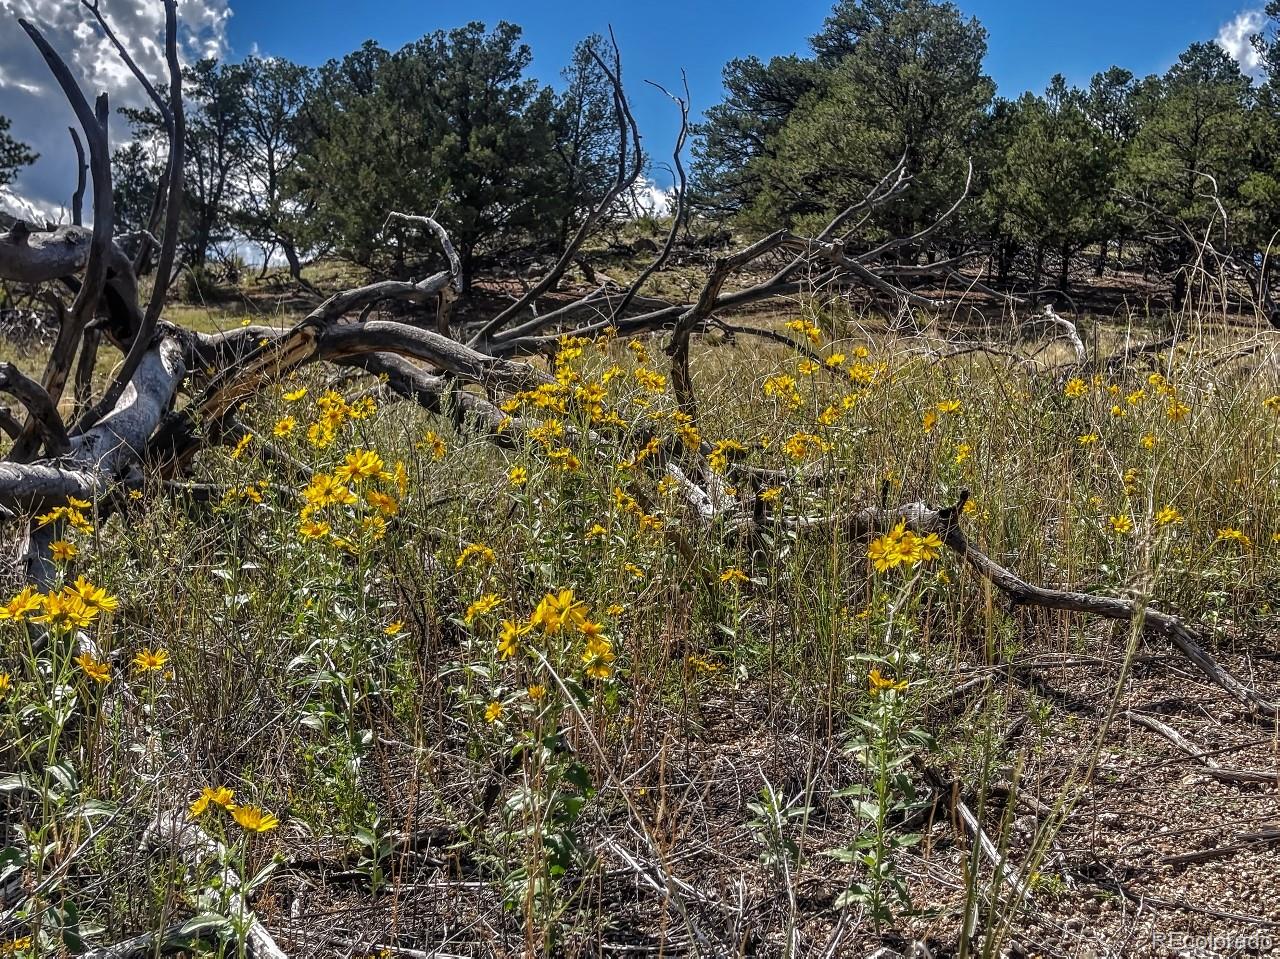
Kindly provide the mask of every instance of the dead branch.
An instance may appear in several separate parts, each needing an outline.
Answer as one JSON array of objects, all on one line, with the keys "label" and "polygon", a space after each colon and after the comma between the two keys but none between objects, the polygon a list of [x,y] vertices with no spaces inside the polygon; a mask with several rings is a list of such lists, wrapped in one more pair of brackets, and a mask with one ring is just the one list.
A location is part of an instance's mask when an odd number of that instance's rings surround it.
[{"label": "dead branch", "polygon": [[978,818],[964,801],[956,788],[948,786],[943,777],[934,769],[928,766],[918,757],[913,757],[913,763],[937,795],[950,797],[949,803],[956,822],[957,830],[968,836],[978,847],[983,857],[989,860],[998,877],[1012,889],[1020,902],[1031,898],[1031,890],[1015,868],[1008,860],[993,840],[989,837]]},{"label": "dead branch", "polygon": [[79,226],[83,224],[83,201],[87,185],[87,180],[89,168],[82,142],[78,133],[74,127],[68,127],[76,155],[77,183],[71,202],[73,224]]},{"label": "dead branch", "polygon": [[[94,317],[108,274],[113,222],[113,208],[108,130],[109,109],[106,94],[100,95],[92,110],[68,68],[37,28],[20,18],[19,23],[42,55],[75,113],[88,145],[90,169],[94,192],[94,221],[80,287],[69,314],[69,322],[63,324],[47,364],[42,383],[54,403],[59,401],[85,326]],[[30,420],[10,451],[10,458],[19,462],[30,460],[38,448],[36,423]]]},{"label": "dead branch", "polygon": [[682,78],[684,85],[684,98],[676,97],[660,85],[647,80],[676,104],[680,113],[681,123],[672,153],[673,163],[677,175],[675,202],[671,224],[663,245],[654,258],[640,273],[627,289],[621,300],[613,309],[613,316],[624,315],[649,278],[664,266],[669,259],[677,238],[687,216],[687,179],[682,156],[689,130],[689,104],[690,100],[687,77],[682,70]]},{"label": "dead branch", "polygon": [[612,64],[607,63],[593,48],[589,53],[606,76],[613,89],[615,120],[618,130],[618,140],[615,178],[610,187],[585,219],[552,268],[514,303],[483,324],[467,345],[474,347],[486,345],[491,337],[526,309],[535,304],[542,295],[553,288],[577,255],[579,249],[617,199],[635,183],[644,168],[638,127],[622,84],[622,68],[620,50],[610,28]]},{"label": "dead branch", "polygon": [[[117,332],[121,343],[129,343],[129,349],[122,364],[101,398],[81,415],[76,425],[77,432],[83,432],[115,406],[150,347],[166,297],[178,240],[183,197],[183,167],[185,152],[185,117],[182,96],[181,66],[178,57],[176,0],[164,0],[166,24],[166,56],[170,77],[168,106],[150,85],[98,11],[97,0],[82,0],[115,43],[123,59],[147,90],[160,111],[169,135],[169,154],[166,172],[167,195],[164,232],[152,295],[140,325],[123,335]],[[109,155],[105,160],[107,195],[103,203],[108,223],[111,219],[110,168]],[[98,216],[99,176],[95,174],[95,230]],[[105,143],[105,119],[102,135]]]},{"label": "dead branch", "polygon": [[1158,734],[1176,746],[1190,757],[1203,765],[1205,773],[1211,777],[1223,781],[1241,783],[1261,783],[1274,786],[1280,778],[1276,773],[1262,770],[1237,770],[1224,768],[1210,755],[1198,749],[1173,728],[1150,715],[1127,710],[1121,716]]},{"label": "dead branch", "polygon": [[869,507],[851,514],[813,519],[798,518],[789,522],[798,528],[820,528],[840,524],[850,536],[864,537],[902,521],[912,530],[923,535],[936,533],[946,546],[962,558],[975,573],[995,586],[1016,606],[1026,606],[1080,613],[1100,618],[1128,622],[1136,620],[1143,629],[1166,638],[1210,679],[1257,715],[1280,719],[1280,706],[1243,683],[1220,666],[1203,648],[1195,635],[1178,618],[1150,607],[1143,601],[1034,586],[971,545],[959,525],[959,517],[968,498],[968,491],[962,491],[961,498],[954,506],[935,511],[919,501],[893,509]]},{"label": "dead branch", "polygon": [[8,392],[20,401],[29,414],[28,422],[34,425],[35,430],[50,456],[61,456],[69,450],[70,446],[66,428],[52,398],[43,386],[23,373],[10,362],[0,363],[0,391]]}]

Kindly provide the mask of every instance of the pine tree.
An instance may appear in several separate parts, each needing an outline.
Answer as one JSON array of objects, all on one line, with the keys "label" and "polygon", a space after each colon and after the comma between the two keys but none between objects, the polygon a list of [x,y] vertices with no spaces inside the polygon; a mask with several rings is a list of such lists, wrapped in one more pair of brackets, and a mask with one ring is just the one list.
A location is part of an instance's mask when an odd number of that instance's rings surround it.
[{"label": "pine tree", "polygon": [[11,137],[8,133],[11,125],[9,119],[0,114],[0,187],[4,187],[12,182],[21,168],[34,162],[38,158],[25,145]]},{"label": "pine tree", "polygon": [[1038,287],[1046,255],[1052,253],[1059,258],[1058,288],[1065,291],[1069,284],[1071,260],[1081,248],[1102,236],[1105,206],[1114,176],[1113,158],[1101,129],[1090,120],[1084,108],[1085,95],[1067,86],[1062,76],[1055,76],[1042,98],[1029,93],[1018,99],[1008,111],[1006,144],[992,176],[992,185],[984,200],[1004,227],[1017,241],[1033,250],[1032,287]]},{"label": "pine tree", "polygon": [[[436,213],[446,222],[462,262],[462,287],[469,290],[480,256],[546,234],[555,200],[554,129],[555,99],[551,90],[523,77],[532,57],[516,26],[503,22],[490,32],[479,22],[452,31],[433,33],[391,55],[373,45],[321,70],[311,110],[313,129],[300,160],[301,177],[320,222],[347,255],[370,264],[388,248],[381,228],[389,210]],[[401,231],[392,236],[394,270],[409,270],[415,258],[436,257],[435,248],[416,231]]]}]

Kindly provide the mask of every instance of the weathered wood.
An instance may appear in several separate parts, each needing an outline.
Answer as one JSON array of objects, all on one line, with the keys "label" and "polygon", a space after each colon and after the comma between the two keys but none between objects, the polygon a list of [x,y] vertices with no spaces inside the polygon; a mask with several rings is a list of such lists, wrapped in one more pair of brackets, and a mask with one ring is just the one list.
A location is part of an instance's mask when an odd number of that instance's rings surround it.
[{"label": "weathered wood", "polygon": [[[213,839],[183,812],[165,812],[157,816],[148,826],[144,834],[144,845],[174,855],[197,879],[199,890],[193,897],[200,911],[224,915],[238,924],[250,919],[244,933],[244,943],[247,954],[258,959],[287,959],[286,954],[276,943],[264,925],[254,917],[244,897],[243,881],[238,873],[227,863],[228,855],[224,846]],[[219,889],[210,889],[209,876],[219,879]]]},{"label": "weathered wood", "polygon": [[1121,716],[1158,734],[1180,749],[1190,757],[1203,765],[1205,773],[1212,778],[1228,782],[1276,785],[1280,780],[1280,776],[1275,772],[1253,769],[1240,770],[1224,768],[1211,756],[1198,749],[1184,737],[1171,727],[1152,716],[1132,711],[1125,711]]}]

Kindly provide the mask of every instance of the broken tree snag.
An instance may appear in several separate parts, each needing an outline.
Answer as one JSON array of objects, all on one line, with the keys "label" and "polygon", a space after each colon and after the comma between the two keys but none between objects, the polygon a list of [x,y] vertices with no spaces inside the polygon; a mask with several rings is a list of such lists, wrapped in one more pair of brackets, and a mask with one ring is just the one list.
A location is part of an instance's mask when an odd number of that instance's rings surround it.
[{"label": "broken tree snag", "polygon": [[219,373],[187,407],[169,417],[150,443],[151,457],[160,463],[164,475],[171,476],[186,465],[199,448],[200,429],[216,428],[223,418],[267,386],[307,364],[322,360],[337,361],[367,353],[392,353],[417,358],[466,381],[508,391],[529,389],[555,381],[550,375],[530,366],[481,353],[439,333],[395,321],[371,320],[356,324],[337,323],[347,312],[392,297],[421,303],[440,292],[452,279],[449,273],[439,273],[416,284],[388,280],[333,296],[287,333],[251,351],[241,362]]},{"label": "broken tree snag", "polygon": [[[166,24],[166,59],[170,76],[168,103],[159,95],[119,41],[98,9],[97,0],[82,0],[82,4],[91,11],[114,44],[126,64],[144,86],[163,119],[169,139],[169,151],[165,179],[167,183],[165,225],[152,294],[140,324],[117,334],[121,344],[130,344],[126,356],[101,398],[82,412],[75,429],[82,433],[114,407],[150,347],[165,302],[177,246],[183,197],[183,167],[185,152],[185,117],[182,98],[182,77],[177,48],[177,19],[176,0],[164,0]],[[99,175],[95,172],[95,230],[98,205]],[[105,183],[110,189],[110,168],[108,156]],[[109,193],[104,202],[111,219],[111,198]]]},{"label": "broken tree snag", "polygon": [[398,220],[423,226],[435,235],[446,255],[453,281],[439,290],[436,312],[436,332],[444,336],[450,336],[449,316],[453,302],[461,292],[462,263],[447,232],[435,219],[425,216],[404,214],[394,211],[388,214],[387,223]]},{"label": "broken tree snag", "polygon": [[[245,899],[242,878],[228,863],[229,855],[225,847],[213,839],[183,812],[168,812],[159,814],[148,826],[144,834],[144,844],[155,850],[169,853],[189,871],[193,885],[200,889],[193,897],[199,911],[224,915],[237,924],[249,923],[244,932],[244,946],[248,955],[260,959],[288,959],[263,924],[254,917]],[[210,877],[220,880],[218,889],[211,888]]]},{"label": "broken tree snag", "polygon": [[697,420],[697,414],[689,363],[689,341],[693,330],[713,316],[725,284],[731,275],[741,268],[783,245],[787,237],[786,231],[778,231],[735,253],[717,260],[695,303],[680,315],[665,350],[672,361],[671,367],[673,391],[681,411]]},{"label": "broken tree snag", "polygon": [[[148,440],[168,410],[186,372],[181,344],[174,338],[165,338],[144,355],[143,361],[113,411],[87,432],[70,438],[68,453],[54,462],[23,464],[0,463],[0,504],[28,513],[66,502],[69,497],[94,500],[115,483],[131,478],[139,467]],[[51,561],[48,546],[56,538],[57,524],[47,524],[30,532],[24,551],[28,576],[35,582],[48,575]]]},{"label": "broken tree snag", "polygon": [[[113,245],[113,202],[108,132],[109,110],[107,94],[100,95],[92,109],[66,65],[37,29],[25,20],[18,20],[43,57],[76,115],[89,149],[89,167],[94,190],[93,205],[94,221],[79,289],[69,314],[69,320],[62,325],[45,370],[43,385],[55,404],[59,401],[84,329],[95,314],[108,276],[111,249]],[[30,420],[14,444],[10,457],[21,462],[30,459],[38,449],[37,430],[34,421]]]}]

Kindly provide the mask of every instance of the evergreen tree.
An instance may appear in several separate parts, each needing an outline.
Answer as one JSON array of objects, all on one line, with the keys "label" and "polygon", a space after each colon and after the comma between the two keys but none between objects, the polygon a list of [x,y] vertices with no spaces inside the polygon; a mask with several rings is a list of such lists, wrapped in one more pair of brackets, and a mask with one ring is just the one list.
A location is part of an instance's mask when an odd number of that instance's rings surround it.
[{"label": "evergreen tree", "polygon": [[705,111],[705,121],[693,127],[694,138],[691,199],[696,207],[711,215],[734,215],[742,212],[765,188],[761,167],[771,157],[775,138],[801,101],[821,87],[829,71],[812,61],[795,56],[775,57],[766,64],[755,57],[731,60],[723,70],[726,99]]},{"label": "evergreen tree", "polygon": [[[322,70],[315,96],[315,129],[300,160],[301,174],[319,218],[348,255],[369,264],[385,251],[381,227],[389,210],[439,212],[447,224],[462,261],[462,287],[469,290],[479,255],[547,233],[548,211],[554,209],[555,98],[550,90],[522,77],[532,58],[516,26],[503,22],[489,33],[481,23],[429,35],[390,55],[372,46]],[[415,231],[398,232],[393,267],[407,270],[411,256],[436,256],[433,246]]]},{"label": "evergreen tree", "polygon": [[1200,236],[1215,222],[1221,227],[1220,210],[1226,209],[1229,223],[1240,210],[1240,190],[1248,175],[1250,114],[1255,98],[1249,79],[1242,74],[1236,61],[1214,43],[1197,43],[1188,48],[1158,82],[1148,82],[1138,93],[1142,125],[1130,147],[1126,173],[1131,189],[1138,200],[1164,220],[1163,227],[1176,223],[1172,238],[1154,248],[1162,269],[1175,272],[1174,305],[1180,308],[1187,286],[1187,268],[1194,251],[1190,236]]},{"label": "evergreen tree", "polygon": [[112,158],[112,177],[114,212],[114,227],[117,233],[135,233],[153,228],[152,215],[159,183],[164,171],[163,163],[155,156],[149,143],[142,139],[135,139],[114,151]]},{"label": "evergreen tree", "polygon": [[555,161],[552,171],[556,193],[553,213],[556,226],[554,241],[557,254],[566,248],[569,238],[609,189],[616,175],[618,125],[616,119],[613,87],[593,55],[603,49],[603,38],[593,36],[577,44],[570,65],[561,73],[566,87],[557,100],[553,116]]},{"label": "evergreen tree", "polygon": [[268,250],[276,247],[283,253],[295,280],[301,277],[300,249],[308,207],[296,194],[297,181],[294,176],[305,128],[299,114],[312,85],[312,70],[282,59],[251,56],[242,63],[240,72],[244,84],[242,105],[239,115],[242,123],[243,161],[236,182],[238,198],[230,219],[236,231]]},{"label": "evergreen tree", "polygon": [[1006,230],[1019,242],[1033,250],[1032,287],[1039,287],[1046,254],[1053,253],[1059,258],[1058,289],[1068,288],[1072,258],[1079,250],[1102,235],[1105,207],[1115,171],[1103,131],[1090,120],[1084,109],[1085,96],[1067,86],[1062,76],[1055,76],[1043,97],[1025,93],[1009,110],[1007,143],[992,176],[992,186],[985,199]]},{"label": "evergreen tree", "polygon": [[25,145],[11,137],[8,133],[11,125],[9,119],[0,114],[0,187],[4,187],[12,182],[21,168],[34,162],[37,158]]},{"label": "evergreen tree", "polygon": [[[759,97],[732,96],[712,112],[701,133],[698,173],[704,194],[728,180],[749,222],[758,227],[777,224],[811,225],[838,212],[860,196],[902,158],[914,183],[906,199],[886,209],[877,224],[884,232],[910,233],[942,213],[961,192],[971,155],[995,86],[982,70],[987,33],[975,19],[966,19],[952,3],[935,0],[841,0],[812,44],[817,60],[766,72],[762,78],[799,77],[806,82],[784,88],[800,94],[793,104],[780,97],[778,114],[764,114],[756,108]],[[758,62],[747,62],[761,80]],[[745,173],[733,175],[746,158]]]},{"label": "evergreen tree", "polygon": [[[239,203],[238,178],[243,171],[247,148],[244,119],[246,77],[243,66],[203,58],[183,71],[186,130],[184,174],[184,206],[179,244],[184,264],[197,270],[205,265],[214,246],[232,238],[231,220],[232,206]],[[162,120],[153,108],[121,110],[134,126],[135,135],[145,142],[150,153],[158,155],[167,143]],[[119,156],[120,161],[135,162],[136,156]]]}]

